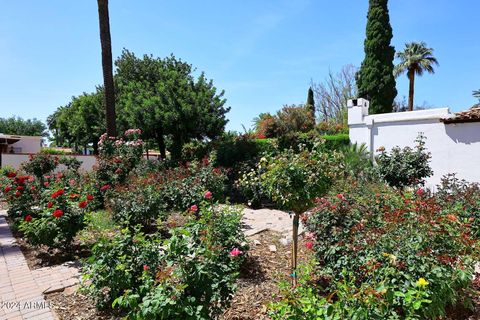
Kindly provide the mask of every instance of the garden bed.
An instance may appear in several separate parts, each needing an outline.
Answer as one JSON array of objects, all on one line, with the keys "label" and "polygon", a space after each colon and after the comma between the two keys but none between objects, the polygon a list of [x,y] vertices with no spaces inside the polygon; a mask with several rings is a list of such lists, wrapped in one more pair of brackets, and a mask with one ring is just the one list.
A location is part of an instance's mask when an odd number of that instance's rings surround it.
[{"label": "garden bed", "polygon": [[[269,319],[266,315],[267,305],[274,300],[274,295],[279,293],[278,281],[287,280],[290,273],[290,261],[291,249],[290,244],[286,246],[280,243],[281,234],[271,231],[265,231],[248,238],[251,248],[248,259],[242,269],[240,277],[237,281],[238,288],[233,298],[231,305],[220,318],[224,320],[245,319]],[[77,320],[96,319],[107,320],[118,319],[122,317],[98,311],[93,300],[83,294],[67,290],[63,292],[46,295],[46,299],[50,302],[60,319],[72,319]],[[304,243],[300,241],[299,252],[300,261],[304,261],[310,254]],[[269,245],[276,245],[276,252],[270,252]],[[254,244],[254,240],[258,240],[261,244]]]}]

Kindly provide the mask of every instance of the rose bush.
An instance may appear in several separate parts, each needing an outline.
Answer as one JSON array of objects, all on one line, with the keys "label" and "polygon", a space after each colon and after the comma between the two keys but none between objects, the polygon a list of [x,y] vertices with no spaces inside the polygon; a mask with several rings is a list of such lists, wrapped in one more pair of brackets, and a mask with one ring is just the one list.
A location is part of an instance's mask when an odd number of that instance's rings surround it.
[{"label": "rose bush", "polygon": [[165,238],[158,233],[146,235],[139,231],[126,229],[112,239],[102,239],[94,246],[91,257],[84,268],[85,291],[96,298],[100,307],[112,307],[128,314],[130,319],[209,319],[217,315],[228,305],[235,287],[235,280],[247,249],[244,243],[244,236],[240,226],[241,210],[226,207],[212,206],[212,200],[205,199],[200,203],[197,214],[193,214],[192,210],[187,210],[188,222],[184,227],[171,228],[170,235]]},{"label": "rose bush", "polygon": [[139,173],[135,172],[124,185],[116,188],[113,192],[108,202],[108,206],[112,209],[114,217],[118,221],[130,226],[138,224],[148,225],[157,218],[164,220],[171,211],[181,211],[193,205],[199,205],[202,200],[202,195],[205,190],[211,190],[216,200],[223,200],[226,180],[226,172],[221,168],[215,168],[207,158],[200,162],[192,162],[176,168],[169,168],[158,171],[151,171]]},{"label": "rose bush", "polygon": [[[357,184],[351,181],[349,189],[342,193],[335,193],[317,200],[317,205],[303,220],[314,241],[313,246],[319,266],[313,277],[309,274],[306,279],[312,282],[307,287],[295,292],[301,295],[298,301],[305,299],[316,304],[323,319],[337,318],[380,319],[434,319],[445,315],[448,308],[460,303],[468,303],[475,262],[478,258],[478,236],[474,224],[478,210],[475,205],[463,205],[467,203],[475,203],[480,195],[477,188],[471,186],[462,189],[464,199],[457,199],[451,196],[452,189],[433,196],[423,188],[406,193],[381,184]],[[299,302],[284,301],[272,307],[276,315],[293,312],[299,318],[313,318],[311,311],[302,308]],[[324,284],[321,288],[318,283]]]}]

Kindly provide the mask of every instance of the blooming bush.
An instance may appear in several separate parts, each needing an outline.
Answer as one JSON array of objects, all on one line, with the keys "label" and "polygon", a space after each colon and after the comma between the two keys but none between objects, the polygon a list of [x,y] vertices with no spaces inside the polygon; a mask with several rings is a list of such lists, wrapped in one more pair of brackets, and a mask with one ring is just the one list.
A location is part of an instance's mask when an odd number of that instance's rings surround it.
[{"label": "blooming bush", "polygon": [[99,146],[99,150],[98,165],[95,171],[95,181],[97,193],[95,194],[99,199],[103,199],[108,190],[113,186],[124,183],[132,170],[138,165],[142,158],[143,152],[143,142],[139,137],[141,133],[141,129],[130,129],[124,132],[124,136],[119,138],[115,137],[110,137],[105,133],[100,137]]},{"label": "blooming bush", "polygon": [[179,167],[166,169],[156,172],[145,172],[133,175],[125,185],[117,188],[108,203],[113,212],[116,219],[131,226],[138,224],[147,225],[153,220],[159,218],[165,218],[173,210],[182,211],[191,206],[200,204],[205,190],[211,190],[217,200],[222,198],[225,190],[226,175],[223,169],[214,167],[207,158],[200,162],[193,162]]},{"label": "blooming bush", "polygon": [[[78,231],[84,227],[83,216],[86,210],[90,210],[95,197],[84,190],[86,184],[82,183],[82,178],[77,171],[78,167],[73,162],[73,166],[67,166],[67,170],[41,176],[27,175],[14,171],[8,171],[2,181],[3,195],[8,204],[8,213],[13,222],[13,227],[22,231],[24,237],[33,245],[44,245],[57,248],[68,249]],[[49,163],[55,166],[62,161],[43,158],[33,157],[24,167],[37,175],[41,173],[50,173],[52,166],[43,164]]]},{"label": "blooming bush", "polygon": [[445,315],[446,308],[465,300],[474,272],[474,264],[478,256],[477,241],[472,224],[478,211],[472,207],[461,214],[451,208],[458,207],[454,198],[446,199],[442,196],[432,196],[422,188],[409,194],[378,184],[358,185],[352,184],[351,190],[318,199],[316,208],[302,218],[315,241],[313,247],[322,270],[322,277],[328,280],[329,284],[326,288],[311,287],[317,300],[330,295],[336,299],[327,299],[320,304],[337,304],[348,313],[339,313],[348,318],[355,316],[360,319],[408,318],[413,319],[431,319]]},{"label": "blooming bush", "polygon": [[415,149],[408,147],[403,148],[395,147],[389,152],[388,152],[381,148],[381,153],[377,156],[376,161],[378,165],[377,168],[380,175],[388,184],[394,187],[403,188],[409,186],[424,185],[424,179],[432,175],[433,171],[429,165],[429,161],[431,157],[430,153],[427,152],[425,146],[425,137],[421,133],[415,141],[417,144]]},{"label": "blooming bush", "polygon": [[[205,199],[201,205],[197,215],[188,215],[189,220],[185,226],[171,229],[169,237],[163,238],[158,234],[146,235],[136,230],[132,232],[126,229],[112,239],[103,239],[93,248],[92,255],[84,269],[85,291],[95,297],[100,306],[118,308],[127,313],[131,319],[210,319],[218,314],[228,305],[235,287],[235,282],[246,248],[243,243],[244,236],[240,228],[241,210],[225,207],[211,206],[211,200]],[[209,198],[208,194],[202,196]]]},{"label": "blooming bush", "polygon": [[47,154],[38,154],[29,156],[29,161],[23,164],[22,168],[26,173],[34,175],[38,179],[42,180],[45,175],[49,174],[54,171],[58,164],[59,159],[58,156],[54,156]]}]

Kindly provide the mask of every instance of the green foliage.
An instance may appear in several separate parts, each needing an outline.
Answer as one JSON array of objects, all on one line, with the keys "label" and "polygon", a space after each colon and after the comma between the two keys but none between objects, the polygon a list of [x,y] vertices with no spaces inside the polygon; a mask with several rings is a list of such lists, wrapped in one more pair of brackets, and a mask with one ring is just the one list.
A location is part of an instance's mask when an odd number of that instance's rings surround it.
[{"label": "green foliage", "polygon": [[41,154],[58,155],[62,155],[71,154],[71,152],[63,151],[65,150],[60,150],[53,148],[42,148],[40,152]]},{"label": "green foliage", "polygon": [[144,138],[158,140],[160,152],[165,154],[165,137],[170,137],[171,143],[169,149],[173,159],[179,160],[181,155],[181,149],[183,145],[193,139],[214,138],[221,134],[227,122],[225,115],[230,109],[224,107],[226,101],[223,97],[224,92],[218,92],[212,81],[207,79],[203,72],[195,79],[193,75],[194,68],[189,64],[180,60],[173,56],[161,59],[146,55],[141,58],[137,57],[131,52],[125,49],[115,63],[117,68],[116,81],[119,94],[118,99],[118,106],[121,111],[121,117],[120,122],[126,123],[132,126],[142,128]]},{"label": "green foliage", "polygon": [[358,95],[370,101],[370,114],[391,112],[394,100],[397,94],[395,78],[393,74],[394,68],[393,64],[395,51],[393,46],[391,46],[391,40],[393,36],[389,18],[388,5],[388,0],[370,0],[367,20],[366,35],[366,39],[364,45],[365,57],[357,76]]},{"label": "green foliage", "polygon": [[314,146],[315,142],[320,140],[324,141],[323,148],[330,150],[337,150],[345,146],[348,146],[350,142],[348,134],[322,135],[319,134],[318,131],[310,131],[305,133],[297,132],[292,132],[281,136],[277,138],[279,148],[282,150],[291,148],[298,151],[301,146],[305,146],[307,149],[311,149]]},{"label": "green foliage", "polygon": [[307,132],[313,129],[315,125],[315,119],[310,108],[307,106],[294,106],[296,105],[288,106],[286,105],[273,116],[269,114],[261,114],[256,121],[256,133],[258,138],[273,138],[294,132]]},{"label": "green foliage", "polygon": [[250,161],[257,161],[262,154],[273,150],[274,148],[269,139],[255,139],[248,135],[238,135],[234,133],[226,133],[219,139],[213,142],[213,148],[215,151],[215,165],[223,167],[230,168],[241,162]]},{"label": "green foliage", "polygon": [[101,135],[106,130],[105,117],[105,110],[103,104],[103,89],[99,86],[96,91],[92,93],[84,93],[76,97],[72,97],[72,100],[65,106],[59,107],[53,114],[49,116],[47,122],[53,134],[53,139],[56,146],[74,147],[78,152],[82,147],[86,147],[91,144],[95,153],[97,152],[98,142]]},{"label": "green foliage", "polygon": [[408,147],[403,148],[395,147],[389,152],[387,152],[383,149],[380,154],[376,157],[377,169],[381,177],[390,185],[394,187],[401,188],[409,186],[413,186],[424,183],[424,179],[432,175],[433,171],[429,165],[429,161],[431,157],[430,153],[427,152],[425,146],[425,138],[421,133],[415,140],[417,144],[415,149]]},{"label": "green foliage", "polygon": [[37,119],[29,119],[25,120],[19,117],[11,117],[9,118],[0,118],[0,133],[10,135],[14,135],[35,136],[48,137],[47,129],[44,123]]},{"label": "green foliage", "polygon": [[320,195],[327,191],[334,178],[338,173],[336,165],[337,154],[331,154],[323,151],[322,142],[316,142],[311,151],[301,148],[299,152],[292,149],[285,150],[277,155],[267,155],[263,157],[255,168],[243,174],[238,183],[251,202],[255,202],[260,200],[266,198],[273,202],[279,208],[299,213],[309,208],[312,204],[315,197]]},{"label": "green foliage", "polygon": [[[310,211],[303,219],[314,241],[314,249],[322,271],[321,277],[331,280],[323,294],[314,286],[310,287],[316,290],[315,298],[321,295],[327,298],[327,309],[333,308],[329,316],[339,312],[338,319],[357,317],[359,319],[434,319],[445,314],[447,307],[460,303],[469,303],[466,294],[470,287],[478,252],[477,243],[479,239],[475,234],[471,223],[479,213],[474,204],[466,207],[462,211],[455,209],[466,203],[478,203],[479,196],[478,189],[463,188],[461,195],[469,200],[453,198],[450,191],[432,197],[423,188],[411,193],[405,193],[384,185],[351,183],[349,188],[342,193],[319,199],[316,208]],[[333,301],[328,298],[330,293],[335,296],[333,307],[328,306]],[[471,190],[478,193],[473,197]]]},{"label": "green foliage", "polygon": [[55,170],[58,164],[59,159],[58,157],[45,154],[38,154],[29,156],[29,161],[23,164],[22,168],[26,173],[34,175],[38,179],[43,179],[43,176],[49,174]]},{"label": "green foliage", "polygon": [[109,206],[113,212],[114,219],[129,226],[133,226],[137,224],[148,225],[158,218],[164,221],[171,211],[185,211],[193,205],[200,205],[205,190],[211,191],[216,199],[223,199],[225,189],[226,175],[223,169],[213,167],[206,157],[201,163],[193,162],[181,167],[169,168],[158,171],[154,169],[150,172],[141,172],[137,169],[132,176],[123,187],[117,188],[109,201]]},{"label": "green foliage", "polygon": [[147,236],[136,230],[134,234],[126,229],[110,240],[104,239],[93,248],[92,255],[84,269],[85,290],[96,299],[97,303],[104,307],[111,306],[127,312],[130,319],[210,319],[216,317],[228,305],[235,287],[235,281],[238,276],[239,267],[243,259],[243,253],[237,256],[229,254],[235,248],[244,251],[248,248],[241,246],[244,239],[240,226],[241,211],[225,207],[217,208],[204,203],[197,219],[192,216],[186,226],[171,229],[170,237],[162,238],[157,234]]},{"label": "green foliage", "polygon": [[315,108],[314,93],[311,87],[310,87],[308,91],[307,99],[306,104],[306,109],[307,107],[310,111],[312,115],[312,118],[315,119]]}]

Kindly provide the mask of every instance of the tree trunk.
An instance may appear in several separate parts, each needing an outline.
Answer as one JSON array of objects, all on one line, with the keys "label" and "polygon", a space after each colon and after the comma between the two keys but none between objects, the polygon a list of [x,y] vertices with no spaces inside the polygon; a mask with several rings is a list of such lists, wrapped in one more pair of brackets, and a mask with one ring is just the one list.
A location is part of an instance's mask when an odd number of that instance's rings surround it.
[{"label": "tree trunk", "polygon": [[160,159],[164,160],[165,158],[166,160],[166,150],[164,138],[163,134],[163,130],[158,130],[157,133],[157,141],[160,153]]},{"label": "tree trunk", "polygon": [[415,73],[413,70],[409,70],[408,72],[409,84],[409,92],[408,107],[408,111],[413,111],[414,95],[414,85]]},{"label": "tree trunk", "polygon": [[298,240],[299,218],[299,213],[294,213],[293,222],[292,246],[292,275],[291,273],[292,279],[292,285],[295,286],[297,285],[297,264]]},{"label": "tree trunk", "polygon": [[94,139],[93,144],[93,153],[94,155],[98,155],[98,140]]},{"label": "tree trunk", "polygon": [[115,102],[112,59],[111,42],[108,6],[108,0],[97,0],[98,6],[99,21],[102,58],[102,64],[104,83],[104,99],[106,111],[106,118],[107,132],[108,136],[116,136],[116,125]]}]

